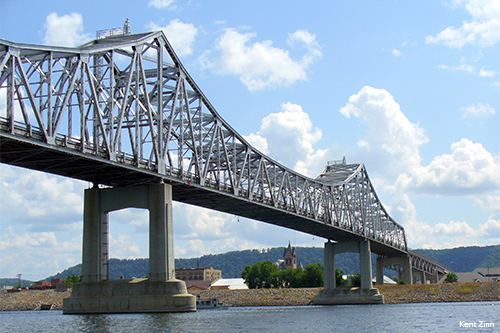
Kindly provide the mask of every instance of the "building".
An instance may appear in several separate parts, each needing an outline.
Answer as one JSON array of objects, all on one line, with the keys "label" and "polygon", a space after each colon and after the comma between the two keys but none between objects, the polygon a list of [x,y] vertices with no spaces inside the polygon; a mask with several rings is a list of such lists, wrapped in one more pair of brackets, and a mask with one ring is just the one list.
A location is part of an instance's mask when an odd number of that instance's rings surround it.
[{"label": "building", "polygon": [[[491,268],[476,268],[473,272],[459,273],[455,273],[458,278],[458,282],[462,283],[463,282],[500,282],[500,267],[493,267]],[[437,283],[443,283],[446,278],[446,275],[440,279]]]},{"label": "building", "polygon": [[244,283],[244,279],[240,278],[233,278],[231,279],[220,279],[212,284],[210,288],[210,290],[238,290],[249,289],[247,285]]},{"label": "building", "polygon": [[303,266],[297,261],[297,256],[295,248],[291,246],[290,241],[289,244],[284,250],[283,259],[279,260],[275,263],[277,267],[278,267],[280,271],[287,269],[295,269],[299,266]]},{"label": "building", "polygon": [[221,270],[214,269],[210,267],[201,268],[198,260],[197,268],[191,269],[175,269],[176,278],[180,280],[187,281],[215,281],[222,278],[222,274]]}]

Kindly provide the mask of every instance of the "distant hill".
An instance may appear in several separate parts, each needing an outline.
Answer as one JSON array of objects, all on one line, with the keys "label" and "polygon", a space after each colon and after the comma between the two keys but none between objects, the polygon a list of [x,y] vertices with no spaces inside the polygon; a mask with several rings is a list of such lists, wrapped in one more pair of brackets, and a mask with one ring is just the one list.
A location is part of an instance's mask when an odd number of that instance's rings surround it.
[{"label": "distant hill", "polygon": [[[19,283],[19,279],[17,278],[0,278],[0,288],[2,288],[4,286],[17,286]],[[29,287],[33,282],[33,281],[21,279],[21,285],[24,289],[24,287]]]},{"label": "distant hill", "polygon": [[[259,250],[234,251],[222,254],[206,255],[198,258],[182,259],[175,259],[176,268],[195,268],[199,260],[201,268],[207,266],[222,270],[223,278],[241,277],[241,273],[246,265],[252,265],[256,262],[268,260],[275,262],[283,257],[284,247]],[[438,250],[417,249],[416,251],[438,262],[456,272],[469,272],[479,267],[500,267],[500,245],[481,247],[477,246]],[[109,263],[110,271],[110,279],[139,277],[145,277],[148,273],[148,259],[110,259]],[[323,248],[309,247],[296,247],[297,257],[304,267],[312,263],[323,263]],[[343,270],[348,275],[359,271],[359,259],[357,254],[351,253],[345,253],[336,256],[336,267]],[[46,279],[59,278],[64,278],[70,275],[81,275],[81,263]]]},{"label": "distant hill", "polygon": [[493,246],[486,246],[482,247],[478,246],[462,247],[439,250],[418,249],[414,251],[422,254],[435,261],[440,263],[455,272],[470,272],[477,268],[500,267],[500,245]]}]

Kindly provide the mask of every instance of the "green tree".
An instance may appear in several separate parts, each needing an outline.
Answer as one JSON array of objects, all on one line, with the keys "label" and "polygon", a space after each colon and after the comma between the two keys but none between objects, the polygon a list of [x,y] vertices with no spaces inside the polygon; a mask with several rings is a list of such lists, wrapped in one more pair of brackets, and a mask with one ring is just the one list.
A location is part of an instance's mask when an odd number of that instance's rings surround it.
[{"label": "green tree", "polygon": [[323,286],[324,280],[324,276],[323,267],[324,266],[319,263],[314,263],[316,264],[310,264],[306,267],[304,272],[305,272],[302,285],[304,287],[319,287]]},{"label": "green tree", "polygon": [[344,271],[337,268],[335,269],[336,287],[341,287],[345,285],[346,281],[343,277],[344,273]]},{"label": "green tree", "polygon": [[297,267],[299,268],[293,270],[294,272],[292,279],[290,283],[290,287],[293,288],[300,288],[304,287],[305,277],[305,270],[301,268],[303,267]]},{"label": "green tree", "polygon": [[261,274],[262,288],[271,288],[277,285],[277,280],[276,273],[280,271],[279,270],[275,264],[270,261],[265,261],[261,263],[261,267],[260,270]]},{"label": "green tree", "polygon": [[458,276],[453,272],[448,272],[444,281],[444,283],[454,283],[458,282]]},{"label": "green tree", "polygon": [[73,285],[80,282],[81,280],[81,276],[75,275],[71,275],[61,281],[64,283],[68,283],[70,287],[73,287]]},{"label": "green tree", "polygon": [[242,277],[247,285],[250,289],[267,288],[271,288],[279,285],[279,278],[277,274],[279,271],[277,267],[270,261],[265,261],[263,262],[258,262],[251,266],[247,265],[244,269],[242,273]]},{"label": "green tree", "polygon": [[405,278],[401,278],[398,283],[400,285],[407,285],[406,281],[403,279]]},{"label": "green tree", "polygon": [[360,287],[361,283],[361,277],[360,273],[355,273],[351,275],[350,280],[350,285],[354,287]]}]

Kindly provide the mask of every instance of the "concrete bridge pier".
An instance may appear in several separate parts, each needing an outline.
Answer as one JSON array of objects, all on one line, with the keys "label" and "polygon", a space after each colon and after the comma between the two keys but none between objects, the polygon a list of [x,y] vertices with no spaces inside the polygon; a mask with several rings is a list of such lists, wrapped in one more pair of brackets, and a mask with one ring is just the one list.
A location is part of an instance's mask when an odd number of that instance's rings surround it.
[{"label": "concrete bridge pier", "polygon": [[[90,189],[85,190],[84,203],[83,247],[82,270],[82,282],[74,286],[71,297],[64,300],[62,313],[69,314],[98,313],[173,312],[196,311],[196,298],[192,295],[188,294],[185,283],[175,278],[173,242],[172,205],[172,195],[171,186],[166,184],[152,184],[127,187],[108,188],[100,189],[96,186]],[[109,280],[108,262],[109,258],[109,238],[108,213],[125,208],[141,208],[149,210],[149,273],[149,278]]]},{"label": "concrete bridge pier", "polygon": [[[333,243],[329,241],[324,244],[324,289],[319,292],[318,296],[313,299],[313,304],[322,305],[347,304],[380,304],[384,302],[383,295],[380,295],[378,289],[372,287],[372,271],[371,256],[370,241],[366,240],[358,241]],[[359,288],[340,288],[336,286],[335,269],[335,254],[350,252],[359,253],[360,259],[360,271],[361,281]]]},{"label": "concrete bridge pier", "polygon": [[378,256],[376,263],[376,285],[383,285],[383,277],[384,275],[383,270],[385,266],[389,268],[397,271],[399,280],[403,279],[408,284],[413,284],[412,267],[409,256],[401,257],[384,257]]}]

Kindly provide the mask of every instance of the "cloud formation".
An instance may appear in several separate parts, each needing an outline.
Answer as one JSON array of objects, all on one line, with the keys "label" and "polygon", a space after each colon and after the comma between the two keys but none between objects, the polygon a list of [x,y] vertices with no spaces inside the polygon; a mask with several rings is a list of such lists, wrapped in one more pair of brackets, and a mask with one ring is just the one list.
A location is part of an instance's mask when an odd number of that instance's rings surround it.
[{"label": "cloud formation", "polygon": [[82,219],[82,209],[83,191],[85,183],[79,181],[56,177],[40,172],[35,172],[0,164],[0,216],[8,216],[10,220],[29,225],[31,230],[54,230],[61,229],[64,224],[70,224]]},{"label": "cloud formation", "polygon": [[419,152],[419,147],[428,141],[426,134],[417,124],[411,122],[402,111],[400,105],[395,101],[393,96],[386,90],[365,86],[356,94],[351,96],[346,106],[340,109],[340,113],[348,118],[353,117],[360,118],[367,127],[366,137],[358,141],[358,149],[356,160],[361,160],[370,165],[370,170],[394,179],[405,170],[419,165],[421,160]]},{"label": "cloud formation", "polygon": [[447,154],[436,156],[432,162],[427,166],[419,166],[411,169],[411,171],[403,174],[397,179],[396,186],[402,191],[412,191],[423,194],[434,194],[454,196],[461,195],[485,194],[500,190],[500,163],[479,143],[475,143],[465,138],[460,141],[456,142],[451,145],[452,154]]},{"label": "cloud formation", "polygon": [[447,248],[459,246],[467,246],[493,244],[498,244],[500,241],[500,219],[495,214],[488,218],[486,222],[480,223],[475,228],[465,221],[449,221],[448,223],[440,222],[433,226],[428,223],[418,221],[416,208],[408,195],[399,193],[390,208],[390,214],[397,221],[404,226],[409,248]]},{"label": "cloud formation", "polygon": [[460,65],[456,66],[439,65],[438,68],[443,69],[454,71],[462,71],[485,78],[495,76],[496,72],[495,71],[487,70],[483,68],[478,69],[478,68],[474,66],[467,63],[467,59],[463,56],[460,60]]},{"label": "cloud formation", "polygon": [[449,47],[456,48],[461,48],[467,44],[478,45],[483,47],[495,45],[500,39],[500,3],[496,0],[454,0],[454,5],[463,6],[472,17],[472,21],[464,21],[461,27],[458,28],[451,26],[445,29],[434,36],[426,36],[426,43],[441,43]]},{"label": "cloud formation", "polygon": [[292,48],[299,44],[303,45],[308,52],[299,60],[293,60],[288,51],[274,46],[271,40],[250,44],[251,39],[256,37],[256,33],[241,33],[234,29],[226,29],[217,41],[216,48],[219,54],[215,59],[210,59],[210,52],[205,53],[201,60],[203,66],[220,75],[234,75],[239,76],[240,80],[250,91],[289,86],[298,81],[307,80],[307,70],[322,54],[315,35],[310,33],[306,30],[299,30],[288,36],[288,43]]},{"label": "cloud formation", "polygon": [[178,56],[182,56],[189,55],[193,53],[193,45],[196,37],[198,33],[198,29],[192,24],[188,23],[184,23],[176,19],[172,19],[167,26],[163,27],[159,26],[154,23],[149,23],[148,28],[153,31],[160,30],[164,32],[168,40],[171,44],[175,51]]},{"label": "cloud formation", "polygon": [[174,0],[150,0],[148,3],[148,8],[149,8],[153,7],[157,9],[162,9],[171,8],[174,6],[170,6],[174,3]]},{"label": "cloud formation", "polygon": [[496,112],[494,108],[488,104],[484,104],[480,102],[475,106],[472,106],[460,109],[459,111],[463,114],[463,117],[485,117],[492,116],[496,114]]},{"label": "cloud formation", "polygon": [[398,58],[403,56],[403,53],[400,51],[396,49],[395,48],[392,52],[393,55]]},{"label": "cloud formation", "polygon": [[281,105],[282,112],[271,113],[262,120],[259,131],[246,137],[251,144],[255,144],[256,148],[267,154],[287,167],[291,168],[305,175],[313,177],[317,176],[324,166],[331,152],[328,150],[316,150],[313,146],[322,138],[322,131],[318,128],[314,126],[309,116],[300,105],[288,102]]},{"label": "cloud formation", "polygon": [[57,13],[52,13],[47,16],[46,21],[44,26],[45,30],[44,43],[48,45],[65,46],[72,47],[83,44],[92,38],[89,34],[84,34],[83,19],[80,13],[73,13],[59,17]]}]

